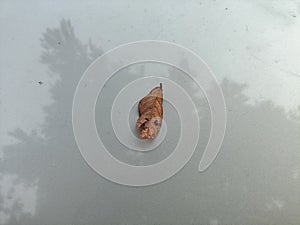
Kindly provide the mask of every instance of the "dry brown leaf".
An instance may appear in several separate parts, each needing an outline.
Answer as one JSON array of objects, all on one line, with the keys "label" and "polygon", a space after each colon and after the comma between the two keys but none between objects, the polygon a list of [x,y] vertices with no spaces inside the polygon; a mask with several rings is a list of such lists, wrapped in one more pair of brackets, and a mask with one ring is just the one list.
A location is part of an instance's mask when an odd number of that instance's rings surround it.
[{"label": "dry brown leaf", "polygon": [[156,87],[150,91],[150,93],[142,99],[140,101],[138,106],[139,114],[139,118],[137,121],[136,126],[139,132],[140,137],[144,139],[154,139],[157,135],[160,129],[162,123],[163,113],[163,109],[162,104],[163,102],[162,85],[160,82],[160,86]]}]

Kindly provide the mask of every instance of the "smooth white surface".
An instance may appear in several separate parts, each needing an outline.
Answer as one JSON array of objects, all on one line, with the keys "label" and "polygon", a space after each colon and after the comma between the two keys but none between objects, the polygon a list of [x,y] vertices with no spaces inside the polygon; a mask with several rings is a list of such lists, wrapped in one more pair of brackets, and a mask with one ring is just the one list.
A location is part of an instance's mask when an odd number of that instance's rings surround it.
[{"label": "smooth white surface", "polygon": [[[300,161],[299,142],[300,138],[299,117],[300,93],[300,45],[300,17],[298,0],[283,1],[246,1],[151,1],[56,1],[0,1],[0,95],[0,143],[2,147],[0,158],[0,224],[100,224],[147,224],[299,224],[300,198]],[[225,93],[228,112],[228,127],[221,153],[211,168],[204,173],[199,173],[195,170],[207,141],[206,130],[210,130],[207,104],[201,102],[201,93],[193,92],[193,86],[183,82],[198,106],[202,116],[201,124],[203,135],[196,154],[183,170],[172,179],[159,185],[138,189],[116,185],[98,176],[85,163],[76,147],[72,132],[70,112],[74,89],[84,70],[102,51],[94,50],[88,55],[85,46],[89,39],[104,51],[128,42],[146,39],[159,39],[177,43],[193,50],[205,60],[216,75]],[[145,74],[154,72],[155,66],[145,66]],[[46,46],[40,46],[44,32],[47,36]],[[72,34],[69,25],[61,19],[69,19],[74,29]],[[40,57],[48,51],[50,55],[41,62]],[[179,82],[175,75],[169,74]],[[13,136],[7,133],[13,131]]]}]

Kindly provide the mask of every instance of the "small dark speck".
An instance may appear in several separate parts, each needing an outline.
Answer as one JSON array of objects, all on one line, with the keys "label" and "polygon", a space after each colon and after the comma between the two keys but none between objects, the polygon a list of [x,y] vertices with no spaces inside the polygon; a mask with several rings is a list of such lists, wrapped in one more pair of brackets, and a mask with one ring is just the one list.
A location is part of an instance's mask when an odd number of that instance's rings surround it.
[{"label": "small dark speck", "polygon": [[62,42],[58,42],[58,45],[62,44],[60,43]]},{"label": "small dark speck", "polygon": [[41,81],[39,81],[38,84],[41,85],[44,83]]},{"label": "small dark speck", "polygon": [[298,16],[294,15],[292,16],[295,18]]},{"label": "small dark speck", "polygon": [[225,10],[229,10],[228,9],[226,6]]}]

